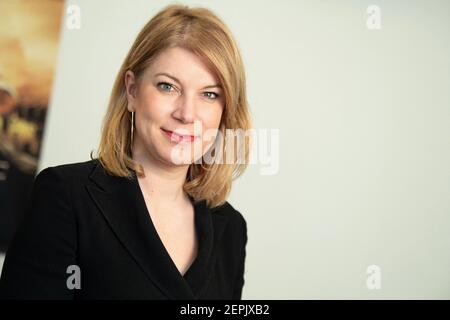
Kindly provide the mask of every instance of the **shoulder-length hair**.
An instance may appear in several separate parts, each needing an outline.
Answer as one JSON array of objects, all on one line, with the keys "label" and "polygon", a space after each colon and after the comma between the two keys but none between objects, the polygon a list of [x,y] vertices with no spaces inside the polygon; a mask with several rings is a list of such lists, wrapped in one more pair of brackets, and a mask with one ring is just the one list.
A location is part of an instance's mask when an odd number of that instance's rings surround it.
[{"label": "shoulder-length hair", "polygon": [[[97,154],[99,161],[108,173],[115,176],[131,178],[135,175],[145,176],[142,166],[131,158],[131,114],[127,109],[125,74],[130,69],[138,79],[159,53],[166,49],[177,46],[190,50],[205,61],[216,74],[224,90],[225,105],[216,139],[229,139],[225,132],[232,128],[232,133],[241,128],[245,133],[251,131],[251,119],[246,94],[246,78],[242,59],[236,42],[227,26],[213,13],[208,9],[199,7],[193,8],[184,5],[174,4],[165,7],[148,22],[139,33],[127,55],[116,77],[112,90],[106,114],[103,121],[100,145]],[[247,133],[242,140],[233,134],[232,141],[240,153],[232,152],[231,157],[233,161],[207,164],[194,162],[190,164],[183,189],[195,202],[205,200],[209,208],[224,204],[231,190],[232,181],[239,177],[246,169],[249,161],[251,138]],[[220,142],[218,151],[226,156],[226,143]]]}]

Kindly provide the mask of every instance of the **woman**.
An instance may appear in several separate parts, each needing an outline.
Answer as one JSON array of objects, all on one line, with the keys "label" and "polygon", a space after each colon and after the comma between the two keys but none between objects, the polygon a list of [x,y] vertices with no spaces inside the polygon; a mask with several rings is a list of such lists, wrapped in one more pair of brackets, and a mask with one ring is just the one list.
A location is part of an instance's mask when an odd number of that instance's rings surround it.
[{"label": "woman", "polygon": [[[224,143],[225,129],[251,129],[251,124],[246,98],[244,69],[238,48],[228,28],[210,10],[170,4],[144,26],[131,48],[116,78],[105,119],[97,158],[84,162],[46,168],[36,177],[30,209],[7,253],[0,282],[0,294],[3,298],[52,299],[241,299],[244,277],[247,236],[246,222],[242,215],[226,201],[233,180],[244,171],[248,163],[250,142],[247,136],[243,140],[236,136]],[[237,155],[226,146],[235,141],[245,151]],[[217,161],[221,156],[235,161]]]}]

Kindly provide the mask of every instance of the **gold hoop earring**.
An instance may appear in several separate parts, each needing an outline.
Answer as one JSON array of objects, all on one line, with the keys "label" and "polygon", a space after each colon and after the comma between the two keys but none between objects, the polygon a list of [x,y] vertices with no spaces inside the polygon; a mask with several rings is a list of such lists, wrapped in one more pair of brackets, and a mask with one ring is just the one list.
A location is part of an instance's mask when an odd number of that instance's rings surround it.
[{"label": "gold hoop earring", "polygon": [[134,131],[134,111],[132,111],[131,114],[131,142],[130,147],[132,150],[133,145]]}]

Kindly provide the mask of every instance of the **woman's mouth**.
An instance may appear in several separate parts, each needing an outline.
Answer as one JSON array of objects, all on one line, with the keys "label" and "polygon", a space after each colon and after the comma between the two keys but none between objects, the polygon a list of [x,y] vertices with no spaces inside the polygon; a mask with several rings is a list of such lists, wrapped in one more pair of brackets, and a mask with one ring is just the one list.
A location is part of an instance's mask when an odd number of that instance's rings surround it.
[{"label": "woman's mouth", "polygon": [[178,134],[174,132],[169,130],[165,130],[164,128],[161,128],[163,132],[166,136],[170,138],[171,141],[180,142],[193,142],[197,137],[193,135],[184,135]]}]

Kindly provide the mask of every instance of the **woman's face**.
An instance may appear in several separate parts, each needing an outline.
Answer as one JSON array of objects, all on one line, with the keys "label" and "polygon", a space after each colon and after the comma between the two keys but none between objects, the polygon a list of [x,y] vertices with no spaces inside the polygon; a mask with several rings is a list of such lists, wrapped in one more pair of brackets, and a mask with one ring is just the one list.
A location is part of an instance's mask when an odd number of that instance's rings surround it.
[{"label": "woman's face", "polygon": [[214,142],[219,127],[224,106],[224,95],[217,78],[195,54],[183,48],[176,47],[164,50],[156,59],[143,73],[141,78],[137,81],[132,72],[128,70],[125,77],[129,111],[135,111],[135,128],[134,133],[133,156],[147,156],[170,165],[189,164],[200,158]]}]

